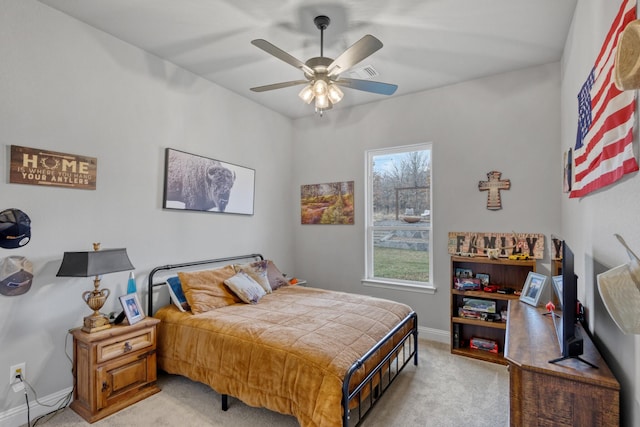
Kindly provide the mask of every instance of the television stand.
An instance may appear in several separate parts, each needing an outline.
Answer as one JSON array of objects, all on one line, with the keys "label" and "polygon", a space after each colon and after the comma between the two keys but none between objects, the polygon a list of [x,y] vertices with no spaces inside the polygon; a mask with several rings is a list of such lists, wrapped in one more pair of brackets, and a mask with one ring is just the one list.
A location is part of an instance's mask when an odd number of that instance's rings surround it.
[{"label": "television stand", "polygon": [[565,356],[563,357],[558,358],[551,360],[549,360],[549,363],[553,363],[553,364],[569,359],[576,359],[598,370],[598,366],[590,362],[585,360],[579,356]]},{"label": "television stand", "polygon": [[561,363],[549,363],[549,360],[556,358],[560,355],[558,341],[553,324],[548,317],[541,315],[545,309],[534,307],[513,299],[509,303],[508,318],[506,328],[505,358],[509,365],[509,411],[510,427],[546,426],[563,427],[586,426],[620,427],[620,385],[586,332],[580,329],[583,347],[582,352],[573,351],[565,354],[581,356],[597,365],[600,369],[595,369],[572,356]]},{"label": "television stand", "polygon": [[[549,361],[549,363],[557,363],[564,360],[572,359],[576,359],[598,370],[598,366],[579,357],[583,354],[584,350],[584,341],[580,331],[583,329],[576,326],[575,332],[575,336],[571,337],[568,341],[560,344],[561,348],[564,346],[563,354],[567,354],[566,356],[562,356],[558,358]],[[554,317],[554,328],[558,334],[558,327]]]}]

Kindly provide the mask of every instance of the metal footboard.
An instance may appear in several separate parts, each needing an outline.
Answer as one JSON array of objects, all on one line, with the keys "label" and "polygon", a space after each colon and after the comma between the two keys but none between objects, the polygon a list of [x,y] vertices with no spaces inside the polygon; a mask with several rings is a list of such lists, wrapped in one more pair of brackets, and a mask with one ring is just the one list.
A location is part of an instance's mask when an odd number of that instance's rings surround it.
[{"label": "metal footboard", "polygon": [[[413,359],[414,365],[418,366],[418,341],[417,316],[416,312],[412,312],[379,342],[349,368],[344,378],[342,403],[343,409],[343,427],[348,427],[353,414],[349,404],[357,398],[357,407],[353,409],[358,412],[353,425],[358,425],[364,418],[404,367]],[[351,379],[356,372],[388,342],[393,342],[394,336],[407,326],[410,322],[414,322],[411,329],[407,330],[390,352],[383,357],[378,363],[353,390],[349,391]]]}]

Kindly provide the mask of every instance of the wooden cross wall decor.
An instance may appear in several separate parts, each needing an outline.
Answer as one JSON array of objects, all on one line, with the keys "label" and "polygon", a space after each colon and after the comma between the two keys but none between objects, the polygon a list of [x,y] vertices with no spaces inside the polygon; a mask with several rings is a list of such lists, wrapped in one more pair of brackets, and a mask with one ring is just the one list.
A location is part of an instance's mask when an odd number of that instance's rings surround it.
[{"label": "wooden cross wall decor", "polygon": [[498,210],[502,208],[500,190],[506,190],[510,189],[510,179],[500,180],[502,173],[497,171],[492,171],[487,173],[488,181],[479,181],[478,187],[480,191],[488,191],[487,204],[487,210]]}]

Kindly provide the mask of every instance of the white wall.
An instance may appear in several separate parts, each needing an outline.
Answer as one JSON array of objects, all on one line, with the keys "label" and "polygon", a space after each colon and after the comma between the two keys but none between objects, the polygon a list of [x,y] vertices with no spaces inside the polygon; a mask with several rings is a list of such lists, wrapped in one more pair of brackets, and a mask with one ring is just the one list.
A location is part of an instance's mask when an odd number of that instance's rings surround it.
[{"label": "white wall", "polygon": [[[295,202],[286,189],[291,188],[292,129],[290,120],[32,0],[0,0],[0,169],[4,178],[0,182],[0,209],[20,208],[32,219],[32,241],[25,247],[12,250],[0,249],[0,257],[22,255],[34,263],[35,277],[30,291],[22,296],[0,296],[0,369],[5,380],[0,382],[0,414],[25,403],[23,393],[12,393],[5,379],[10,365],[26,361],[27,378],[41,398],[72,386],[71,366],[65,355],[66,330],[79,326],[89,311],[80,294],[92,287],[92,279],[55,278],[64,251],[91,250],[91,242],[101,242],[103,247],[126,247],[134,266],[141,296],[148,270],[157,265],[260,251],[273,259],[285,271],[292,271],[292,239],[287,237],[294,217],[290,208]],[[171,147],[256,169],[255,215],[251,216],[162,210],[164,148]],[[98,158],[97,190],[93,191],[8,183],[9,145],[19,145]],[[117,296],[125,293],[127,272],[105,275],[102,283],[113,292],[103,311],[120,310]]]},{"label": "white wall", "polygon": [[[557,155],[559,142],[559,92],[560,64],[556,63],[491,77],[366,105],[344,112],[330,111],[323,116],[295,120],[294,162],[296,186],[291,192],[299,204],[300,185],[349,180],[355,180],[355,226],[303,225],[297,220],[295,230],[295,256],[296,274],[321,287],[375,295],[407,303],[417,311],[420,325],[437,335],[439,331],[447,335],[449,330],[450,269],[446,235],[451,231],[532,232],[545,234],[558,233],[560,220],[561,158]],[[419,143],[433,142],[433,196],[432,221],[434,232],[433,261],[436,295],[364,287],[360,282],[364,275],[364,202],[365,150],[376,148]],[[491,170],[503,171],[503,178],[511,179],[511,189],[502,193],[503,210],[498,211],[486,210],[487,193],[478,191],[478,183]],[[538,265],[538,271],[549,272],[548,244],[544,261]]]},{"label": "white wall", "polygon": [[[603,305],[597,287],[596,275],[628,261],[627,253],[614,237],[614,233],[620,234],[636,253],[640,253],[640,224],[638,218],[640,211],[640,177],[635,173],[628,176],[618,183],[578,200],[562,196],[562,228],[563,236],[576,254],[576,272],[579,277],[579,297],[587,309],[590,328],[595,335],[595,339],[622,387],[621,412],[624,426],[640,426],[640,336],[623,335],[616,326]],[[599,0],[578,1],[571,30],[565,46],[562,68],[562,96],[561,100],[562,118],[562,142],[558,154],[574,145],[577,125],[577,95],[593,65],[606,35],[620,6],[621,1]],[[634,139],[636,158],[638,154],[637,135]]]}]

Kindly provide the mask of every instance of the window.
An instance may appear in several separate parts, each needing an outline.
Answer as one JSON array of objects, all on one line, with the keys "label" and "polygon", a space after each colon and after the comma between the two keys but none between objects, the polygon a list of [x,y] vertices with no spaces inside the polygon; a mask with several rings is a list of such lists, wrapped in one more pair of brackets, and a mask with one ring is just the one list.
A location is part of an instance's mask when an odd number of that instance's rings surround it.
[{"label": "window", "polygon": [[431,264],[432,221],[431,184],[431,144],[419,144],[415,145],[367,151],[366,156],[367,185],[366,192],[366,251],[365,284],[385,287],[410,286],[433,290]]}]

